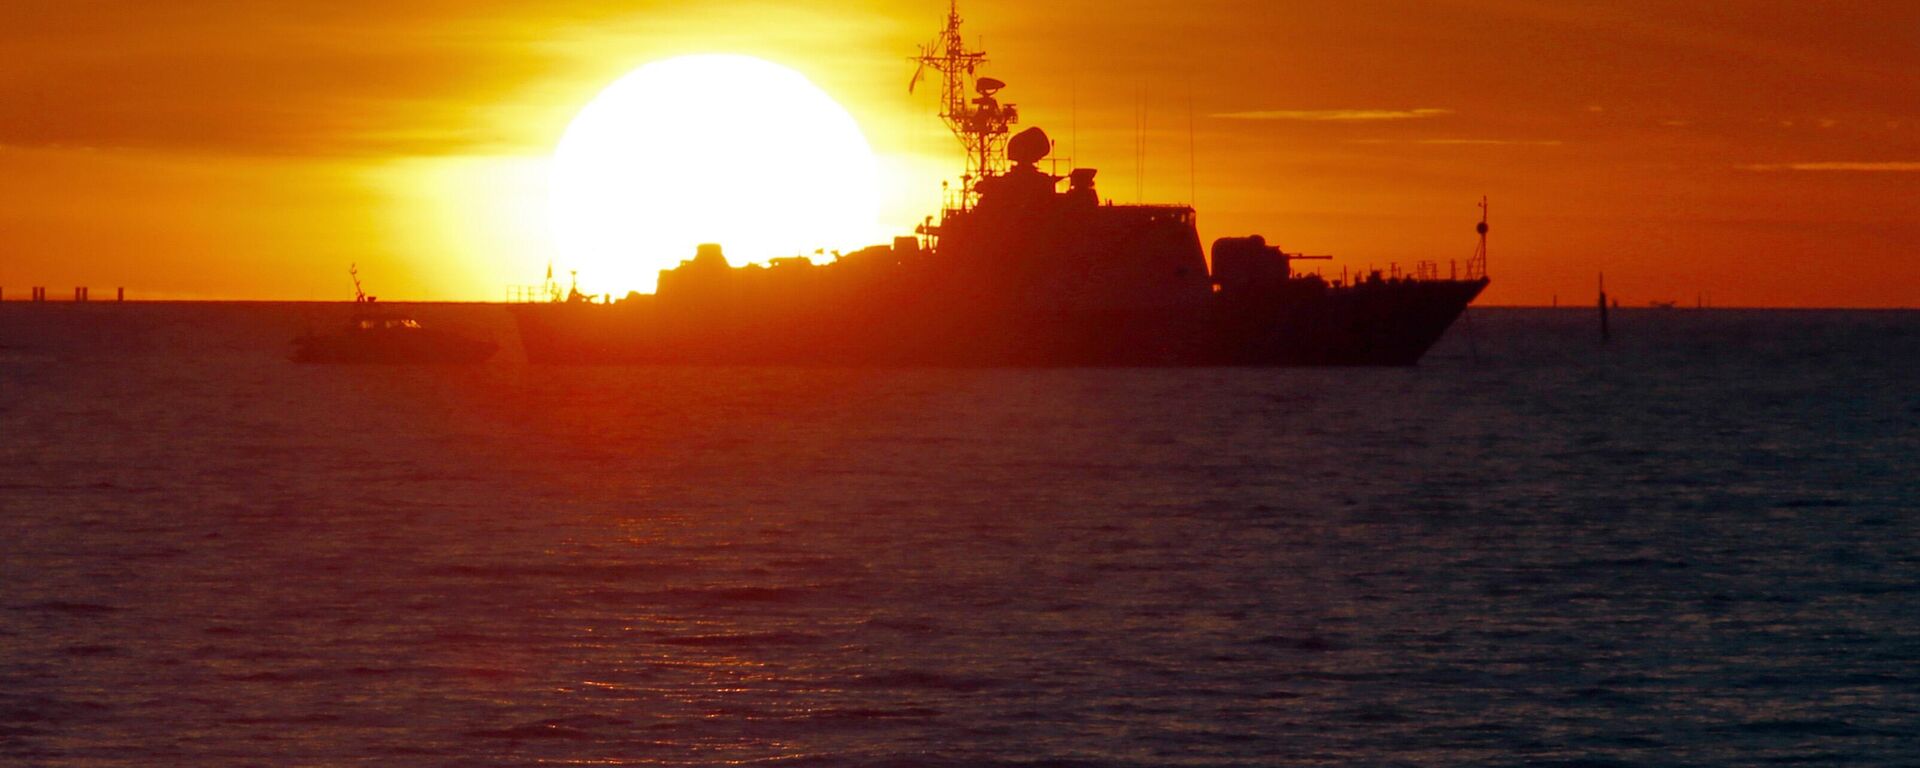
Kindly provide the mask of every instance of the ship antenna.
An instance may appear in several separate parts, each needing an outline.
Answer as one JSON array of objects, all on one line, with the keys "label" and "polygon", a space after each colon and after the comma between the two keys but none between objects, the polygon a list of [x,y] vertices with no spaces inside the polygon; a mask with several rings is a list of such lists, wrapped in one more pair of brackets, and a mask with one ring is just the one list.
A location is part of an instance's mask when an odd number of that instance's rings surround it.
[{"label": "ship antenna", "polygon": [[546,269],[545,277],[542,286],[542,292],[547,296],[547,301],[555,303],[560,302],[563,298],[563,294],[554,275],[554,262],[550,259]]},{"label": "ship antenna", "polygon": [[1189,206],[1197,208],[1197,147],[1195,135],[1194,108],[1192,78],[1189,72],[1187,83],[1187,111],[1189,135]]},{"label": "ship antenna", "polygon": [[1488,200],[1484,195],[1478,206],[1482,209],[1482,218],[1475,228],[1480,239],[1474,255],[1468,262],[1466,278],[1472,280],[1484,279],[1487,274],[1486,258],[1487,254],[1487,235],[1489,230],[1488,219]]},{"label": "ship antenna", "polygon": [[[1485,195],[1478,204],[1482,211],[1482,220],[1475,226],[1479,239],[1473,258],[1469,260],[1466,277],[1467,281],[1484,280],[1486,276],[1486,239],[1489,228],[1487,221],[1488,201]],[[1461,319],[1463,324],[1471,358],[1475,364],[1479,363],[1476,335],[1471,320],[1471,306],[1464,306],[1461,311]]]},{"label": "ship antenna", "polygon": [[[950,1],[945,27],[931,43],[920,47],[920,54],[914,58],[918,68],[908,87],[910,93],[927,68],[940,73],[942,84],[940,116],[967,152],[966,170],[962,178],[959,206],[964,211],[972,206],[979,181],[999,174],[1005,167],[1005,147],[1010,128],[1018,119],[1016,105],[999,103],[997,93],[1006,84],[993,78],[973,78],[987,60],[984,50],[969,50],[960,30],[962,20],[957,11],[957,2]],[[970,97],[969,86],[979,95]]]},{"label": "ship antenna", "polygon": [[349,273],[354,285],[356,295],[355,300],[356,304],[362,304],[371,301],[364,292],[357,273],[357,263],[350,263]]},{"label": "ship antenna", "polygon": [[1143,166],[1141,145],[1142,141],[1142,126],[1144,119],[1142,115],[1144,97],[1140,93],[1140,89],[1136,84],[1135,117],[1134,173],[1136,189],[1135,202],[1143,202]]}]

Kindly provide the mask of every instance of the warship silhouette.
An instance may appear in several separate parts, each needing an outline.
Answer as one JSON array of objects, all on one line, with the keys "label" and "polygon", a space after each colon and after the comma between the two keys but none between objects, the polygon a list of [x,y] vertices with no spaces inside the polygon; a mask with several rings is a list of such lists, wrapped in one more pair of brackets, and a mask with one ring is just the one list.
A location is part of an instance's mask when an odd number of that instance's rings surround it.
[{"label": "warship silhouette", "polygon": [[1349,280],[1296,271],[1292,262],[1311,257],[1286,252],[1258,236],[1221,238],[1204,254],[1192,206],[1103,203],[1094,186],[1095,168],[1078,168],[1063,177],[1039,169],[1053,144],[1038,127],[1013,134],[1019,110],[998,100],[1005,82],[979,75],[986,53],[965,47],[958,11],[950,7],[943,31],[919,53],[910,91],[930,69],[941,80],[942,117],[967,150],[966,172],[936,221],[931,216],[911,235],[817,264],[803,257],[774,259],[767,265],[730,266],[717,245],[700,245],[694,257],[660,274],[656,292],[605,304],[570,291],[563,300],[510,305],[530,363],[1028,366],[1413,365],[1485,287],[1485,201],[1481,201],[1480,244],[1463,275],[1439,276],[1438,262],[1422,262],[1412,274],[1370,272]]}]

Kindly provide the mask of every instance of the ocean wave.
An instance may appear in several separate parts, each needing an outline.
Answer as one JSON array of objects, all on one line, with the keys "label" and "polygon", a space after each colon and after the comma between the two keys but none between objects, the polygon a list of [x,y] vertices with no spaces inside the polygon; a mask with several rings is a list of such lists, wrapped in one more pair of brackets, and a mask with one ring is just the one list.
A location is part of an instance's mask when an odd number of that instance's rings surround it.
[{"label": "ocean wave", "polygon": [[822,638],[818,635],[796,632],[773,631],[768,632],[725,633],[675,636],[659,638],[652,641],[658,644],[697,647],[743,647],[800,645],[820,642]]}]

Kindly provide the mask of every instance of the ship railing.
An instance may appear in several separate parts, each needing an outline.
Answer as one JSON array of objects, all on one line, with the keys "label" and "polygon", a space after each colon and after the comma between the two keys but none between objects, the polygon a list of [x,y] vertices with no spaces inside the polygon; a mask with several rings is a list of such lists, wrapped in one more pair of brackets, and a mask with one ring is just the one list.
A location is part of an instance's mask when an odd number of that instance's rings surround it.
[{"label": "ship railing", "polygon": [[561,296],[549,286],[533,285],[511,285],[506,287],[505,298],[506,303],[512,304],[525,303],[542,303],[559,301]]}]

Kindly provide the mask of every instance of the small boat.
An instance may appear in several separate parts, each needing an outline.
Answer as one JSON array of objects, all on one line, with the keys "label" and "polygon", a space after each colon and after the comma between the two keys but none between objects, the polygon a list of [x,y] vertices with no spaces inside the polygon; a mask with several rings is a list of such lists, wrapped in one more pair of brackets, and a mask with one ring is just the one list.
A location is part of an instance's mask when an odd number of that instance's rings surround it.
[{"label": "small boat", "polygon": [[356,266],[350,268],[356,291],[354,316],[340,329],[330,334],[306,333],[292,340],[294,347],[292,361],[306,363],[467,364],[485,362],[498,350],[495,341],[476,339],[446,331],[424,327],[412,317],[377,305],[377,298],[365,294],[358,279]]}]

